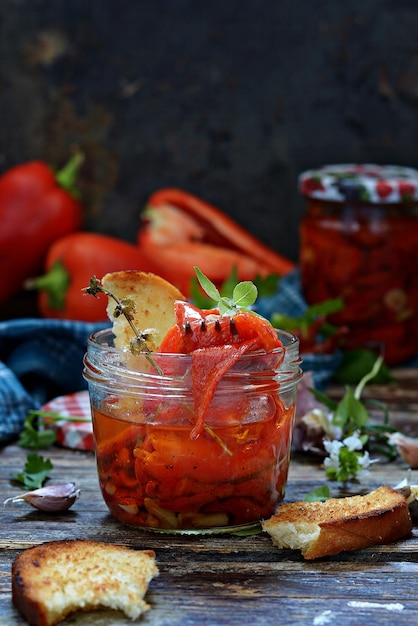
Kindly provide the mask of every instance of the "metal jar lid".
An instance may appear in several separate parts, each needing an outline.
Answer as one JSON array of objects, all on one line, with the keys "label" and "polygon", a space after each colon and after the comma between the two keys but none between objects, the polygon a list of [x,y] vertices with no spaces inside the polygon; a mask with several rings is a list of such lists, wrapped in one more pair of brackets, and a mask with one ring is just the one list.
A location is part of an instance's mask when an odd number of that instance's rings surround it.
[{"label": "metal jar lid", "polygon": [[335,165],[326,165],[317,169],[312,169],[301,173],[298,179],[298,187],[301,194],[308,197],[334,202],[358,202],[378,204],[393,204],[406,203],[418,201],[418,170],[408,167],[389,165],[363,164],[337,164]]}]

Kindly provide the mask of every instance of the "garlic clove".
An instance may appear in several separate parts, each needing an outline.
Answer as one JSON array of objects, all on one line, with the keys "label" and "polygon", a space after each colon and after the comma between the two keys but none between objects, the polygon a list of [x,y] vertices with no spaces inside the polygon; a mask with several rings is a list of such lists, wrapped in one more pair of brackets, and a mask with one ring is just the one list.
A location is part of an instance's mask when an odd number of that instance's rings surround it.
[{"label": "garlic clove", "polygon": [[396,446],[398,451],[400,455],[412,469],[418,469],[418,439],[409,437],[399,432],[389,433],[388,432],[387,436],[390,443]]},{"label": "garlic clove", "polygon": [[14,503],[25,502],[39,510],[47,512],[56,512],[68,510],[74,503],[80,494],[80,490],[74,482],[61,484],[50,485],[10,498],[4,501],[4,506],[10,502]]}]

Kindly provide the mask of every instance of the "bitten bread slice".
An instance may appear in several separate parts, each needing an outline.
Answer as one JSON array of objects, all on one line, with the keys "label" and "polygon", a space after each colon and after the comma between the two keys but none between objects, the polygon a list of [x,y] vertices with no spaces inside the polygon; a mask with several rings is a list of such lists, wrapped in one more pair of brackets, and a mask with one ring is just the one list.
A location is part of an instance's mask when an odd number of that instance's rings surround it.
[{"label": "bitten bread slice", "polygon": [[323,502],[298,502],[280,505],[277,513],[263,523],[263,529],[270,534],[273,542],[279,548],[300,549],[305,559],[313,559],[342,552],[390,542],[409,534],[413,528],[406,498],[401,494],[387,486],[382,486],[366,495],[327,500]]},{"label": "bitten bread slice", "polygon": [[18,555],[12,565],[12,595],[13,603],[31,626],[52,626],[63,620],[71,613],[78,610],[86,611],[101,608],[109,608],[122,611],[133,620],[137,618],[150,607],[144,600],[150,580],[158,574],[154,551],[139,551],[116,545],[85,540],[66,540],[46,543],[28,549]]},{"label": "bitten bread slice", "polygon": [[[143,331],[150,329],[155,330],[148,342],[150,349],[154,350],[158,347],[166,333],[175,324],[174,305],[175,300],[185,300],[183,294],[174,286],[159,276],[151,273],[132,270],[127,270],[105,274],[101,281],[104,288],[111,292],[119,299],[129,297],[134,301],[136,310],[133,321],[138,330]],[[114,320],[114,312],[117,303],[110,297],[107,308],[108,317],[113,321],[113,331],[115,335],[115,347],[119,349],[127,349],[134,336],[132,329],[122,314]]]}]

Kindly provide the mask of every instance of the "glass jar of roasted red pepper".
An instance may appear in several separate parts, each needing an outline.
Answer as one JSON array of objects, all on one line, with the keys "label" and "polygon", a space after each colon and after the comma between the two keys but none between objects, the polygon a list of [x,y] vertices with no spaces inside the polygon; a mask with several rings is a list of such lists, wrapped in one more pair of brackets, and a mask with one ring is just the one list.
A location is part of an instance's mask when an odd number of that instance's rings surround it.
[{"label": "glass jar of roasted red pepper", "polygon": [[253,526],[273,514],[283,497],[287,479],[295,408],[297,384],[301,376],[298,339],[290,333],[280,332],[279,337],[283,344],[267,353],[259,350],[242,355],[219,382],[206,414],[202,432],[196,437],[192,436],[193,406],[190,354],[150,353],[131,354],[114,348],[112,330],[103,330],[89,338],[84,373],[89,385],[99,482],[103,497],[112,514],[123,523],[150,530],[175,533],[195,533],[228,532]]},{"label": "glass jar of roasted red pepper", "polygon": [[415,356],[418,350],[418,171],[411,168],[365,164],[327,165],[302,173],[299,178],[299,190],[307,198],[308,207],[300,226],[300,268],[303,293],[309,305],[340,296],[344,302],[343,310],[329,319],[336,324],[348,327],[345,347],[350,348],[366,347],[380,352],[389,365],[399,364]]}]

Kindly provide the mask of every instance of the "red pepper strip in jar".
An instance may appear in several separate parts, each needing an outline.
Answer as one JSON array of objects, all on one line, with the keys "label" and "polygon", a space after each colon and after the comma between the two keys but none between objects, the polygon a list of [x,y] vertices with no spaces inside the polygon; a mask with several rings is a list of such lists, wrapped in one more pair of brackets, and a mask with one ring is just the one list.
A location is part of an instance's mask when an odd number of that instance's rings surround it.
[{"label": "red pepper strip in jar", "polygon": [[191,434],[192,438],[198,437],[203,430],[205,415],[219,382],[225,373],[248,351],[260,349],[267,352],[282,345],[274,329],[268,321],[247,311],[239,311],[233,316],[220,316],[218,311],[202,311],[188,303],[177,301],[175,304],[176,326],[167,333],[160,346],[160,352],[185,353],[192,353],[192,369],[193,393],[195,402],[196,422]]}]

